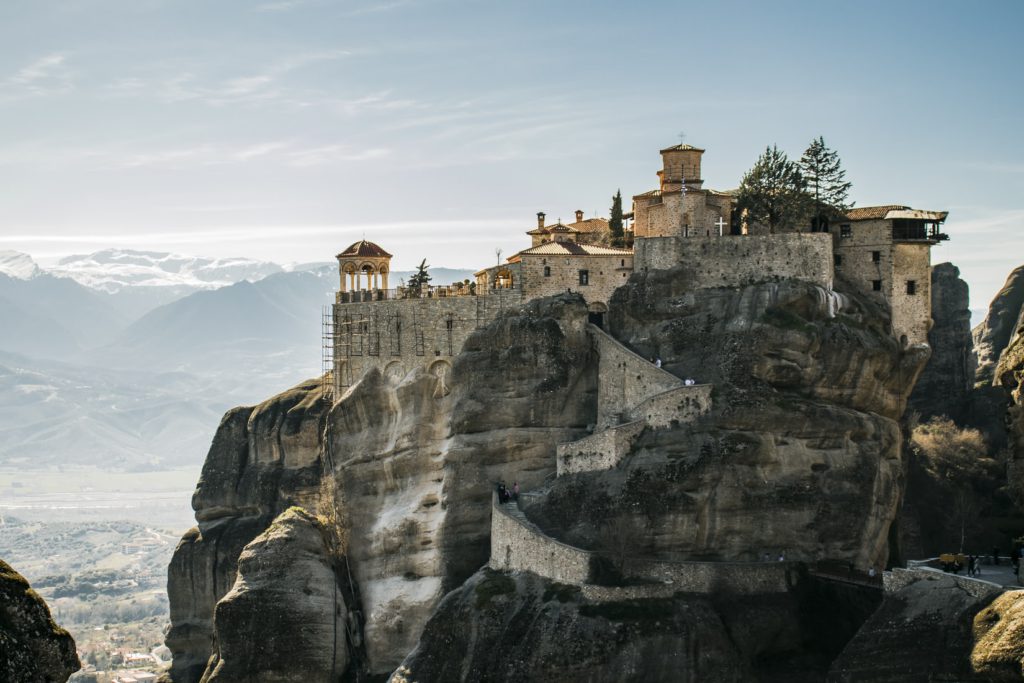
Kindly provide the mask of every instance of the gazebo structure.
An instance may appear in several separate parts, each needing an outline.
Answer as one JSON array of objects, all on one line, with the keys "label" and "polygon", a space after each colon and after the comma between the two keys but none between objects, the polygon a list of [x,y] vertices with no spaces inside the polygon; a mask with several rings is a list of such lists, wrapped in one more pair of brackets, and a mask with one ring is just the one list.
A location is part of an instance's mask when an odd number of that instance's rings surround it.
[{"label": "gazebo structure", "polygon": [[351,245],[336,256],[339,262],[340,292],[371,290],[388,289],[388,275],[390,271],[390,262],[392,255],[376,244],[365,240],[361,240]]}]

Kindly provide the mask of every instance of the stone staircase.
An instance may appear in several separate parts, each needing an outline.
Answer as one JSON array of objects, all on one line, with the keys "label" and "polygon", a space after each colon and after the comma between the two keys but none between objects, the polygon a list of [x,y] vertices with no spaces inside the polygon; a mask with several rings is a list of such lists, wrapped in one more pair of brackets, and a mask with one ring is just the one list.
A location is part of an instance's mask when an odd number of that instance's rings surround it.
[{"label": "stone staircase", "polygon": [[588,329],[599,350],[598,416],[594,433],[576,441],[557,446],[556,472],[558,476],[583,472],[615,468],[629,452],[645,428],[668,428],[695,421],[712,408],[712,384],[686,385],[682,380],[633,352],[597,326],[591,324]]}]

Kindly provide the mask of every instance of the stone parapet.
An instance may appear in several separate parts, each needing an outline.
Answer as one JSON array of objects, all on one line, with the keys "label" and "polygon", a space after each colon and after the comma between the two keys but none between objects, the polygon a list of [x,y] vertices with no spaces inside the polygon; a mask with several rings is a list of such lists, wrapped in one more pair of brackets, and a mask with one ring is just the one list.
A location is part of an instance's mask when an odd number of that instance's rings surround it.
[{"label": "stone parapet", "polygon": [[673,268],[681,265],[691,273],[694,289],[719,287],[738,287],[765,282],[792,279],[811,282],[827,289],[832,289],[834,276],[832,237],[826,233],[795,233],[770,235],[667,237],[637,238],[634,243],[636,271]]},{"label": "stone parapet", "polygon": [[546,535],[526,518],[515,502],[499,504],[495,495],[492,506],[491,551],[490,565],[492,569],[510,571],[529,571],[558,582],[577,585],[586,583],[590,575],[592,553],[562,543]]},{"label": "stone parapet", "polygon": [[598,349],[599,363],[598,413],[596,430],[602,430],[619,424],[628,419],[634,409],[654,395],[683,386],[683,381],[633,352],[598,327],[591,325],[589,329]]},{"label": "stone parapet", "polygon": [[643,420],[651,428],[667,428],[696,421],[699,417],[709,412],[712,406],[712,384],[700,384],[673,388],[650,397],[628,412],[629,416],[637,420]]},{"label": "stone parapet", "polygon": [[585,587],[598,599],[626,599],[630,597],[666,597],[677,592],[703,593],[707,594],[726,593],[739,595],[787,592],[796,580],[796,565],[784,562],[746,563],[724,562],[672,562],[637,559],[628,559],[623,569],[624,579],[645,583],[622,587],[594,587],[590,582],[592,568],[600,554],[571,546],[552,538],[527,519],[515,502],[499,504],[495,495],[492,500],[491,568],[506,571],[528,571],[553,581]]},{"label": "stone parapet", "polygon": [[926,580],[934,580],[940,577],[947,577],[951,579],[961,588],[970,595],[979,598],[993,596],[1006,590],[1003,586],[987,581],[958,575],[927,567],[920,567],[911,569],[896,568],[883,572],[883,588],[886,593],[894,593],[917,581]]},{"label": "stone parapet", "polygon": [[557,455],[556,474],[560,476],[582,472],[612,469],[623,459],[646,426],[646,422],[642,419],[613,427],[571,443],[557,445]]}]

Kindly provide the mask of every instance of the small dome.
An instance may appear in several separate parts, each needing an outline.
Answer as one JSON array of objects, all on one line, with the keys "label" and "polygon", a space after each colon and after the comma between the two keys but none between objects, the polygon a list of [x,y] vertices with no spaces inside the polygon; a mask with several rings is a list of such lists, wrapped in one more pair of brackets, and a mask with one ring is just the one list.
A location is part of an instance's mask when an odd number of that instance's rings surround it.
[{"label": "small dome", "polygon": [[392,255],[376,244],[365,240],[361,240],[354,243],[337,255],[336,258],[377,257],[390,258]]}]

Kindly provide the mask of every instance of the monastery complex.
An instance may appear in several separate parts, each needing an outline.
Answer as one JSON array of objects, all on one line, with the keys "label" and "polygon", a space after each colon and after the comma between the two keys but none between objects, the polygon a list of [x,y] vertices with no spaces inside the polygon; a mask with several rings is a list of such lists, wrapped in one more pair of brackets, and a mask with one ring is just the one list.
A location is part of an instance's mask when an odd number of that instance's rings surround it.
[{"label": "monastery complex", "polygon": [[702,149],[683,144],[662,149],[657,188],[634,196],[632,212],[625,215],[628,248],[612,246],[606,218],[589,218],[577,210],[574,222],[547,224],[545,213],[538,213],[536,226],[526,232],[531,244],[502,263],[476,272],[474,282],[442,286],[389,288],[390,252],[362,239],[338,254],[340,286],[330,315],[325,317],[325,369],[336,398],[373,366],[397,381],[418,366],[439,377],[438,394],[445,394],[452,360],[473,330],[490,322],[503,311],[534,299],[566,292],[579,293],[587,302],[592,322],[601,327],[612,293],[635,272],[679,267],[688,270],[695,288],[740,286],[772,280],[795,279],[811,282],[830,293],[838,280],[840,290],[861,294],[890,309],[893,333],[905,345],[926,344],[931,321],[930,248],[948,237],[939,230],[948,212],[918,210],[899,205],[856,208],[830,225],[769,234],[759,226],[748,226],[735,210],[735,192],[704,189],[701,168]]}]

